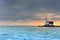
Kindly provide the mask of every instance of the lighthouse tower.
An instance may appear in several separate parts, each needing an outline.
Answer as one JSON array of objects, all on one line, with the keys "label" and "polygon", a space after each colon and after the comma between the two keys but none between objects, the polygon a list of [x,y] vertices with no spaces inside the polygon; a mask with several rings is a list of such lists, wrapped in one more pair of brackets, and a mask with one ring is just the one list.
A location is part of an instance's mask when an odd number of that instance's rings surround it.
[{"label": "lighthouse tower", "polygon": [[53,24],[54,22],[52,21],[48,21],[47,15],[45,18],[45,26],[50,27],[55,26]]}]

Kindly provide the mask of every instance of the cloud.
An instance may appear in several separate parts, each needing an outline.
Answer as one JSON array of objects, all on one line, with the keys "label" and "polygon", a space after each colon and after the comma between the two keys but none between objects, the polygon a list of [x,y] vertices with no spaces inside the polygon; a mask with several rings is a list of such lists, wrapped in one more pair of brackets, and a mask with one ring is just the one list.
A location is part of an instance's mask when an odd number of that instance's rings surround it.
[{"label": "cloud", "polygon": [[[14,21],[19,20],[29,20],[27,19],[32,20],[42,20],[40,19],[44,17],[41,17],[41,15],[46,14],[50,17],[52,17],[48,15],[53,15],[51,16],[55,15],[53,16],[57,15],[55,16],[60,15],[60,0],[0,0],[0,19],[1,21],[4,20],[2,21],[10,20]],[[59,16],[58,18],[60,18]],[[49,14],[50,13],[52,14]],[[38,17],[37,18],[37,16],[38,16]]]}]

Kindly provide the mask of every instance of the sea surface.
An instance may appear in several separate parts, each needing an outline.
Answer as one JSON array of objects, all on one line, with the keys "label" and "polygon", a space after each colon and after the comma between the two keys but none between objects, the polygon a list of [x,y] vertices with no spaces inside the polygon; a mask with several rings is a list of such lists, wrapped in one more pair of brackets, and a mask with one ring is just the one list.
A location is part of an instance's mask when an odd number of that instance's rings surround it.
[{"label": "sea surface", "polygon": [[60,27],[32,27],[20,26],[0,26],[0,40],[60,40]]}]

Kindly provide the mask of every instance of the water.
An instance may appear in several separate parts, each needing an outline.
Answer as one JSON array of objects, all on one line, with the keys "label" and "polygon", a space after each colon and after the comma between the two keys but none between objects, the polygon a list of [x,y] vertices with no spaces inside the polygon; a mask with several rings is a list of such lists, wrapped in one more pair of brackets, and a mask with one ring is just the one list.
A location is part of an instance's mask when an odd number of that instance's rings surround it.
[{"label": "water", "polygon": [[10,26],[6,26],[2,27],[1,25],[0,30],[0,40],[60,40],[60,27],[54,27],[56,28],[50,27],[51,28],[47,27],[20,27],[14,26],[16,27]]}]

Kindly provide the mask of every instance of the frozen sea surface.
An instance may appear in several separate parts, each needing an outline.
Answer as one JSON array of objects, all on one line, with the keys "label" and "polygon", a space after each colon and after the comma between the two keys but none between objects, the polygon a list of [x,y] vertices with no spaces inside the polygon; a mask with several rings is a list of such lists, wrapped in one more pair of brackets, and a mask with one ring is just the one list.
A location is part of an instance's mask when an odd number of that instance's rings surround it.
[{"label": "frozen sea surface", "polygon": [[60,40],[60,27],[20,27],[14,26],[16,27],[8,26],[3,26],[5,27],[0,26],[0,40]]}]

